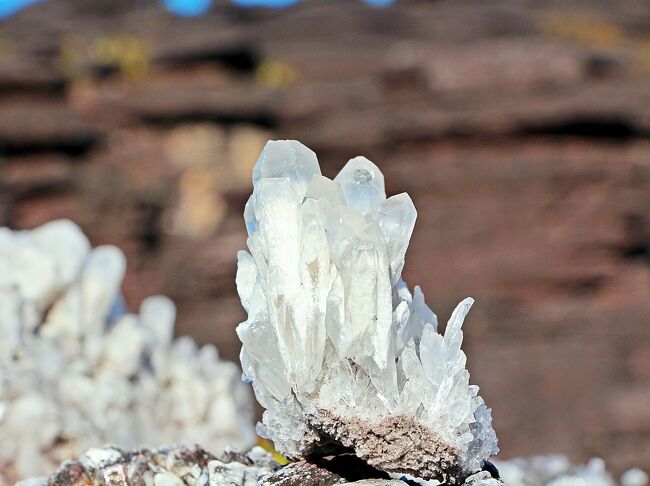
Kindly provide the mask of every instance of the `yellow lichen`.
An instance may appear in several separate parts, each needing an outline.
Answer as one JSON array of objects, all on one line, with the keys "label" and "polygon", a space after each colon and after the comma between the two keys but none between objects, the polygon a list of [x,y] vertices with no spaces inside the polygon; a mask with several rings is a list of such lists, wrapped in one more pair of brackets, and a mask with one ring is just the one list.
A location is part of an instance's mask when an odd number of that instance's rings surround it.
[{"label": "yellow lichen", "polygon": [[541,28],[544,33],[551,37],[556,37],[573,41],[593,47],[601,49],[611,49],[620,46],[625,39],[625,35],[619,26],[615,25],[592,15],[569,15],[557,13],[553,13],[543,18],[541,22]]},{"label": "yellow lichen", "polygon": [[298,76],[297,71],[290,65],[284,62],[276,60],[266,60],[258,67],[255,74],[257,82],[273,88],[288,86],[294,84]]},{"label": "yellow lichen", "polygon": [[102,36],[89,40],[77,35],[66,35],[62,40],[59,51],[58,62],[59,67],[66,76],[73,78],[88,76],[94,68],[99,67],[113,68],[119,71],[127,80],[132,81],[140,79],[146,74],[150,63],[149,49],[144,41],[132,35],[123,33],[106,36]]}]

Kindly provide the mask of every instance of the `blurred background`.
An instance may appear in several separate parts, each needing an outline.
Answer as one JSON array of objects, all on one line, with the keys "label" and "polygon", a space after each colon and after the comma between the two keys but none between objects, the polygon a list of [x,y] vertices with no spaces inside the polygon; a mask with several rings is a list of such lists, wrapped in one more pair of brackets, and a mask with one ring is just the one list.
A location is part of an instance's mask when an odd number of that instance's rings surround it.
[{"label": "blurred background", "polygon": [[[265,1],[111,0],[0,0],[0,225],[27,229],[56,218],[70,218],[81,225],[94,244],[114,243],[126,252],[129,265],[124,291],[131,309],[152,293],[165,293],[178,304],[178,333],[217,344],[222,355],[237,361],[239,345],[233,329],[244,317],[234,286],[235,252],[246,247],[242,208],[251,190],[251,168],[267,139],[296,138],[317,152],[325,175],[333,177],[349,158],[363,153],[385,172],[388,194],[409,191],[420,213],[404,272],[409,285],[419,284],[443,323],[457,302],[470,294],[478,301],[466,324],[466,350],[472,375],[493,411],[503,457],[562,452],[577,461],[600,455],[615,472],[635,465],[650,469],[650,9],[646,1],[420,0],[377,1],[345,0]],[[276,8],[250,6],[274,3]]]}]

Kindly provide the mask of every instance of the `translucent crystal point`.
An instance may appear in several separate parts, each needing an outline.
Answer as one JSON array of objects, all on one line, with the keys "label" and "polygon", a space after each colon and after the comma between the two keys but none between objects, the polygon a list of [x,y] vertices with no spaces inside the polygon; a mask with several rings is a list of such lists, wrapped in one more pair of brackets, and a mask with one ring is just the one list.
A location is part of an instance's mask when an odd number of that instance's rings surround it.
[{"label": "translucent crystal point", "polygon": [[[237,289],[249,318],[236,329],[242,342],[241,359],[245,380],[252,382],[258,401],[266,410],[257,431],[273,440],[279,452],[296,459],[334,441],[354,452],[377,469],[455,484],[480,469],[481,463],[498,450],[490,413],[478,393],[478,387],[470,385],[462,343],[462,324],[474,300],[466,298],[453,313],[443,334],[438,333],[436,316],[426,304],[419,286],[412,295],[400,275],[416,218],[416,210],[407,193],[385,198],[383,175],[374,164],[361,156],[351,160],[333,181],[321,175],[312,152],[295,142],[269,142],[254,171],[254,191],[245,208],[249,252],[238,253]],[[297,150],[311,162],[298,164]]]},{"label": "translucent crystal point", "polygon": [[14,287],[41,311],[51,304],[53,298],[77,276],[88,253],[90,246],[87,239],[75,224],[67,220],[58,220],[46,224],[32,231],[22,231],[12,232],[4,227],[0,233],[0,287]]},{"label": "translucent crystal point", "polygon": [[68,220],[56,220],[43,225],[30,232],[36,246],[43,251],[48,253],[54,259],[60,281],[63,285],[68,284],[74,280],[79,272],[90,249],[89,241],[77,225]]},{"label": "translucent crystal point", "polygon": [[417,212],[410,197],[405,192],[391,197],[381,202],[379,206],[376,210],[376,218],[386,240],[390,267],[391,281],[396,284],[401,274],[406,252],[415,224],[417,216]]},{"label": "translucent crystal point", "polygon": [[299,142],[292,140],[280,140],[276,141],[268,141],[253,170],[253,181],[254,187],[260,179],[287,178],[294,184],[296,192],[301,198],[304,194],[308,185],[314,175],[320,175],[320,168],[315,153]]},{"label": "translucent crystal point", "polygon": [[169,298],[162,296],[153,296],[145,299],[140,306],[140,320],[145,327],[153,331],[159,343],[166,344],[171,343],[173,336],[174,324],[176,316],[176,309],[174,304]]},{"label": "translucent crystal point", "polygon": [[358,210],[361,214],[365,214],[371,210],[375,209],[386,197],[385,192],[383,175],[376,165],[366,158],[361,156],[351,159],[334,179],[340,186],[348,205]]},{"label": "translucent crystal point", "polygon": [[119,291],[126,269],[126,260],[124,254],[116,247],[107,245],[99,247],[91,254],[82,272],[81,279],[82,305],[84,306],[85,318],[89,321],[98,321],[102,326]]},{"label": "translucent crystal point", "polygon": [[320,175],[316,175],[311,180],[306,193],[304,197],[318,200],[325,199],[330,205],[334,206],[345,205],[345,200],[341,188],[337,183],[326,177]]}]

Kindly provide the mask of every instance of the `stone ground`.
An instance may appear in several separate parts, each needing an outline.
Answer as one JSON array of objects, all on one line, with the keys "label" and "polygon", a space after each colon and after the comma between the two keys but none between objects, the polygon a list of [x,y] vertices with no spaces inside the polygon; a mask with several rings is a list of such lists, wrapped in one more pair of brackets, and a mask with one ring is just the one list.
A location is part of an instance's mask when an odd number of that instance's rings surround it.
[{"label": "stone ground", "polygon": [[164,292],[179,304],[179,333],[217,343],[224,356],[235,359],[239,350],[233,328],[244,318],[234,288],[235,252],[246,245],[241,210],[249,192],[250,168],[267,138],[297,138],[317,152],[326,175],[333,176],[349,157],[364,153],[385,171],[389,194],[408,190],[420,212],[405,270],[407,282],[420,284],[443,322],[457,302],[469,294],[478,300],[466,326],[466,348],[474,382],[479,383],[493,413],[504,457],[550,452],[568,453],[575,461],[602,455],[615,472],[634,465],[650,469],[650,10],[645,2],[494,0],[404,0],[389,8],[375,9],[353,0],[310,0],[284,11],[241,11],[220,0],[208,16],[190,20],[169,16],[152,0],[53,0],[30,8],[0,25],[0,224],[25,229],[54,218],[67,217],[79,222],[95,244],[114,243],[126,251],[130,267],[124,290],[130,307],[152,293]]},{"label": "stone ground", "polygon": [[[155,449],[123,450],[109,446],[90,450],[78,460],[65,462],[48,477],[30,479],[16,486],[100,486],[118,484],[150,484],[172,486],[184,485],[191,486],[208,485],[223,486],[335,486],[341,484],[360,486],[405,486],[416,483],[406,478],[391,480],[388,474],[372,468],[356,457],[339,456],[315,462],[298,461],[281,468],[266,451],[258,447],[246,453],[227,452],[218,458],[199,446],[166,447]],[[467,478],[462,484],[468,486],[503,486],[503,482],[494,479],[488,471],[481,471]]]}]

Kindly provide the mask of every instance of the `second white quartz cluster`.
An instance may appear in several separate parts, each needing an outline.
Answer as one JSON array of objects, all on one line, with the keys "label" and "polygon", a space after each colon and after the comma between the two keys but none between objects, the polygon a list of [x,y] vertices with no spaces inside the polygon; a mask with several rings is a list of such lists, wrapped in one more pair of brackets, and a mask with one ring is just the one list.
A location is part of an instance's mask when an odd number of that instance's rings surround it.
[{"label": "second white quartz cluster", "polygon": [[255,441],[252,423],[252,402],[248,388],[239,379],[239,371],[233,363],[220,360],[216,348],[207,345],[199,349],[191,338],[173,339],[175,306],[168,298],[158,296],[145,299],[137,313],[125,312],[120,290],[126,264],[123,253],[112,245],[93,248],[79,228],[70,221],[61,220],[48,223],[31,231],[15,231],[0,227],[0,484],[12,484],[14,480],[49,472],[61,461],[74,458],[89,448],[110,443],[130,448],[165,443],[200,442],[218,452],[227,446],[248,447]]},{"label": "second white quartz cluster", "polygon": [[407,193],[386,198],[382,172],[364,156],[351,159],[333,181],[322,176],[315,153],[297,141],[272,141],[267,144],[253,171],[254,191],[245,208],[249,252],[241,251],[238,256],[237,288],[249,318],[237,328],[242,344],[241,360],[246,380],[252,381],[258,400],[266,410],[259,431],[273,440],[279,451],[293,458],[338,448],[352,451],[372,465],[384,471],[455,482],[480,469],[482,462],[498,451],[490,413],[475,386],[470,385],[465,355],[461,349],[462,323],[474,300],[467,298],[454,311],[443,334],[439,333],[436,315],[429,309],[418,286],[412,294],[400,276],[417,212]]}]

